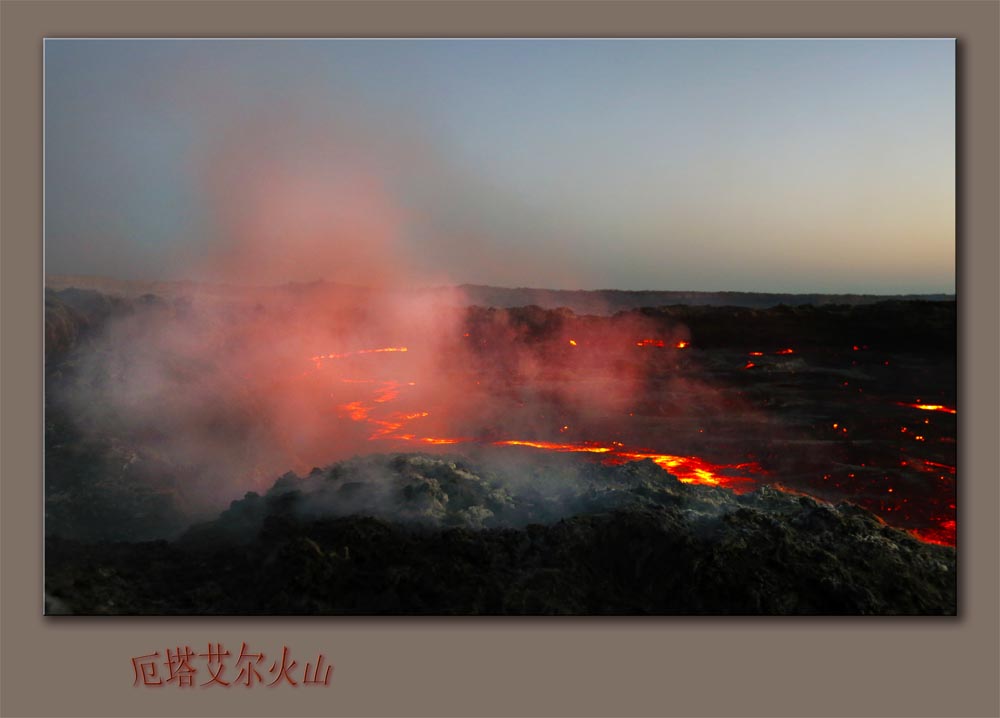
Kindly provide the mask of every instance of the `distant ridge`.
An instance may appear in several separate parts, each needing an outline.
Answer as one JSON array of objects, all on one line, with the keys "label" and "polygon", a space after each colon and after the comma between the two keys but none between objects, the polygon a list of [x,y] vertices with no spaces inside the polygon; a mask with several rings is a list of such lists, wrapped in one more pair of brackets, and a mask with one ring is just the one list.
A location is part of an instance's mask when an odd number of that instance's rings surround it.
[{"label": "distant ridge", "polygon": [[[529,288],[509,288],[484,285],[463,284],[458,287],[468,305],[506,308],[533,305],[547,309],[568,308],[579,314],[611,314],[638,308],[677,305],[704,306],[727,306],[764,309],[780,305],[794,306],[811,305],[859,305],[887,301],[955,301],[955,295],[946,293],[877,295],[873,294],[773,293],[728,291],[612,290],[564,290]],[[186,280],[162,281],[122,280],[112,278],[78,275],[48,275],[45,287],[58,291],[71,288],[93,290],[107,294],[131,297],[152,294],[163,296],[200,295],[235,298],[285,292],[332,291],[360,296],[377,291],[369,289],[325,282],[291,283],[278,286],[256,287],[198,282]],[[420,293],[452,293],[451,286],[416,290]]]},{"label": "distant ridge", "polygon": [[578,313],[604,314],[637,308],[673,305],[730,306],[762,309],[780,305],[798,306],[803,305],[827,305],[832,304],[855,305],[894,300],[955,301],[955,294],[902,294],[892,295],[807,293],[809,294],[718,291],[599,290],[558,290],[523,288],[512,289],[477,285],[460,286],[471,304],[500,307],[535,305],[545,308],[568,307]]}]

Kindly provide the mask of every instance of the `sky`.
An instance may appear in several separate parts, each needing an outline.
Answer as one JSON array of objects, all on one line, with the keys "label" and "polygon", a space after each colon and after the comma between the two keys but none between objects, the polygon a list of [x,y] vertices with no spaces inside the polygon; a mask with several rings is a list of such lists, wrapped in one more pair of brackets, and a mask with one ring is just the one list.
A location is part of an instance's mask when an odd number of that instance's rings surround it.
[{"label": "sky", "polygon": [[947,39],[805,40],[50,40],[45,41],[45,232],[46,273],[99,275],[128,279],[192,279],[264,284],[322,279],[365,285],[484,284],[557,288],[791,292],[946,293],[955,291],[955,42]]}]

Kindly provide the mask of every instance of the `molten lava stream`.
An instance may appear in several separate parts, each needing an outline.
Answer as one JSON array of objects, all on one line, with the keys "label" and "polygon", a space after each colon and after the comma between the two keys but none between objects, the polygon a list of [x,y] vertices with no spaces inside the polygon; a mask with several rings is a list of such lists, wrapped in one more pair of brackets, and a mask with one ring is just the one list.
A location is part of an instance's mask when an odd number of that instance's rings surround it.
[{"label": "molten lava stream", "polygon": [[942,405],[932,404],[898,402],[899,405],[926,411],[933,411],[951,414],[957,414],[957,410],[953,408]]},{"label": "molten lava stream", "polygon": [[496,446],[518,446],[563,453],[581,453],[600,454],[602,463],[610,465],[619,465],[634,461],[649,459],[678,478],[682,482],[726,487],[741,493],[751,490],[757,479],[749,476],[728,474],[723,472],[742,471],[749,471],[760,475],[764,473],[760,466],[750,463],[732,465],[714,464],[696,456],[683,456],[655,453],[644,450],[626,450],[621,443],[602,444],[595,442],[575,443],[560,443],[537,441],[508,440],[492,442]]},{"label": "molten lava stream", "polygon": [[[606,465],[619,465],[634,461],[650,460],[677,477],[681,482],[724,487],[740,494],[753,490],[766,472],[756,463],[716,464],[699,457],[656,453],[647,449],[627,448],[620,442],[603,443],[594,441],[569,443],[514,438],[494,441],[461,437],[419,435],[410,429],[410,424],[431,415],[428,411],[390,411],[388,405],[396,403],[404,389],[414,386],[414,382],[340,377],[339,383],[351,385],[367,385],[371,387],[370,399],[350,401],[340,404],[338,408],[342,417],[371,427],[370,441],[390,441],[431,446],[465,443],[487,444],[498,447],[518,447],[538,451],[592,455]],[[915,537],[925,542],[949,546],[955,546],[956,524],[953,518],[933,517],[931,526],[906,529]],[[322,362],[363,355],[406,352],[407,347],[385,347],[311,357],[317,370],[322,369]],[[919,471],[955,475],[955,466],[922,459]],[[941,405],[922,403],[918,403],[901,405],[928,411],[956,413],[955,409]],[[635,343],[640,347],[661,347],[666,344],[660,340],[646,339]],[[794,350],[782,349],[776,354],[792,354]],[[677,348],[686,348],[687,342],[678,342]],[[747,362],[747,368],[754,367],[754,362]],[[760,352],[751,352],[751,356],[760,356]],[[570,340],[572,347],[577,345],[576,340]]]}]

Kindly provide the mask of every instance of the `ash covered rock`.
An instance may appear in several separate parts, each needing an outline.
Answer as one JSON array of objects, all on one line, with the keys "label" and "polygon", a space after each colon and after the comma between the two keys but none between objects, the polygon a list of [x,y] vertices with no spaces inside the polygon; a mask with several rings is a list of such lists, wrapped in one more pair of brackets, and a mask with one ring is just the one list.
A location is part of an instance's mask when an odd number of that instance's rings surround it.
[{"label": "ash covered rock", "polygon": [[483,527],[506,524],[515,508],[515,500],[497,478],[486,472],[469,470],[461,461],[425,455],[377,455],[357,458],[321,469],[317,468],[302,478],[291,471],[279,478],[263,496],[248,492],[243,500],[233,502],[215,524],[242,533],[248,526],[268,516],[286,516],[301,520],[352,515],[373,516],[409,525]]},{"label": "ash covered rock", "polygon": [[215,523],[194,530],[210,530],[228,539],[248,536],[263,520],[283,518],[303,521],[345,516],[369,516],[405,525],[441,528],[520,528],[532,523],[552,523],[567,516],[641,506],[673,506],[685,502],[693,512],[718,512],[722,502],[733,499],[731,493],[704,487],[686,487],[650,460],[619,466],[602,466],[567,458],[553,460],[532,466],[489,468],[473,467],[463,458],[420,454],[368,455],[310,471],[306,477],[287,472],[262,496],[252,492],[230,506]]},{"label": "ash covered rock", "polygon": [[614,468],[570,461],[540,469],[551,481],[476,468],[460,459],[411,455],[365,457],[316,470],[304,477],[286,473],[264,496],[249,494],[212,522],[194,528],[176,542],[86,544],[50,537],[47,544],[47,588],[51,612],[91,613],[346,614],[956,614],[955,549],[922,543],[855,506],[827,504],[767,486],[740,497],[725,489],[683,484],[648,460]]}]

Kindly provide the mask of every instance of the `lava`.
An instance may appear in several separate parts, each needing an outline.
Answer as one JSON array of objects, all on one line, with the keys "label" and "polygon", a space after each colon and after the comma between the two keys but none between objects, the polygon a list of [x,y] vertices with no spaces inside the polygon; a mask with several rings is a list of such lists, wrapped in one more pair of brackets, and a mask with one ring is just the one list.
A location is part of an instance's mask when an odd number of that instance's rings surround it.
[{"label": "lava", "polygon": [[407,352],[409,347],[387,347],[371,349],[367,349],[341,353],[334,353],[323,355],[317,355],[310,358],[310,361],[314,362],[319,369],[323,360],[335,360],[347,358],[354,356],[370,354]]},{"label": "lava", "polygon": [[[721,487],[741,493],[752,490],[764,480],[771,481],[766,470],[757,463],[714,463],[699,456],[660,453],[653,449],[628,446],[618,441],[595,441],[559,442],[514,435],[506,438],[441,435],[420,420],[432,415],[429,411],[392,411],[392,405],[417,399],[406,390],[416,382],[375,379],[354,376],[335,378],[345,386],[367,386],[368,399],[347,401],[338,405],[339,414],[355,423],[368,425],[371,430],[367,440],[437,446],[446,446],[467,443],[494,447],[589,456],[604,464],[619,465],[634,461],[651,460],[682,482]],[[863,479],[849,472],[850,484],[835,483],[836,489],[855,495],[854,500],[881,515],[894,517],[894,522],[922,541],[954,546],[956,529],[953,515],[930,516],[931,526],[913,526],[917,519],[910,514],[906,505],[910,501],[892,486],[881,488],[881,496],[892,496],[892,503],[866,496],[861,488]],[[955,466],[925,459],[900,460],[903,469],[909,466],[923,474],[936,474],[941,481],[954,480]],[[384,347],[311,357],[319,371],[324,359],[340,359],[355,356],[409,351],[406,347]],[[920,403],[919,398],[916,403],[902,405],[923,410],[955,413],[954,409],[941,405]],[[644,339],[634,343],[639,347],[666,347],[665,340]],[[927,441],[923,435],[914,435],[904,426],[900,430],[918,442]],[[838,435],[847,435],[847,428],[838,422],[831,425]],[[568,424],[559,423],[555,425],[561,435],[570,430]],[[782,349],[775,354],[792,354],[794,349]],[[688,346],[687,342],[671,343],[679,349]],[[750,369],[757,365],[748,360],[743,368]],[[428,426],[423,432],[414,430],[413,426]],[[567,339],[570,346],[577,347],[577,340]],[[760,356],[761,352],[750,352],[750,356]]]},{"label": "lava", "polygon": [[[487,442],[496,447],[520,447],[562,453],[599,454],[604,463],[615,465],[648,459],[675,475],[680,481],[735,488],[753,483],[757,480],[744,474],[751,473],[761,476],[764,472],[759,465],[751,463],[729,465],[712,463],[699,457],[657,453],[649,449],[627,448],[620,442],[602,443],[594,441],[575,443],[564,443],[513,438]],[[468,438],[419,436],[413,433],[401,433],[410,422],[429,416],[429,412],[391,413],[383,418],[375,418],[372,414],[380,404],[387,404],[398,399],[404,384],[396,381],[377,382],[363,379],[343,380],[353,384],[378,384],[370,404],[360,400],[344,403],[338,407],[341,414],[355,422],[370,424],[374,430],[368,440],[392,440],[435,445],[449,445],[474,441]],[[325,355],[311,359],[343,358],[348,356],[407,350],[395,347]],[[643,340],[639,345],[665,346],[662,340]],[[564,425],[559,432],[565,432],[569,427]],[[413,386],[412,381],[404,386]]]},{"label": "lava", "polygon": [[557,452],[562,452],[575,453],[579,452],[594,453],[607,453],[613,450],[611,447],[596,445],[585,444],[564,444],[540,441],[510,440],[491,442],[495,446],[517,446],[534,448]]},{"label": "lava", "polygon": [[956,521],[952,520],[946,520],[933,527],[925,528],[909,529],[909,533],[923,542],[946,546],[956,546],[957,526]]},{"label": "lava", "polygon": [[[635,342],[636,346],[641,348],[648,347],[664,348],[666,344],[665,340],[647,338]],[[674,348],[679,349],[684,349],[690,347],[690,342],[684,340],[680,340],[673,344]],[[576,345],[571,339],[571,344]]]},{"label": "lava", "polygon": [[369,409],[360,401],[354,401],[340,406],[339,409],[348,415],[348,417],[357,422],[368,420]]},{"label": "lava", "polygon": [[695,456],[682,456],[656,453],[646,450],[628,450],[620,443],[602,444],[595,442],[571,443],[560,443],[540,441],[506,440],[491,443],[496,446],[516,446],[563,453],[583,453],[600,454],[602,463],[613,465],[618,465],[634,461],[651,460],[678,478],[681,482],[720,486],[736,489],[755,483],[758,479],[744,475],[737,475],[732,472],[749,472],[760,476],[764,473],[762,468],[755,463],[729,464],[714,464]]},{"label": "lava", "polygon": [[953,475],[956,473],[956,467],[941,463],[928,460],[923,460],[923,468],[922,470],[931,473],[938,473],[938,470],[943,470]]},{"label": "lava", "polygon": [[957,414],[957,409],[941,405],[935,404],[909,403],[899,402],[899,405],[926,411],[933,411],[951,414]]}]

